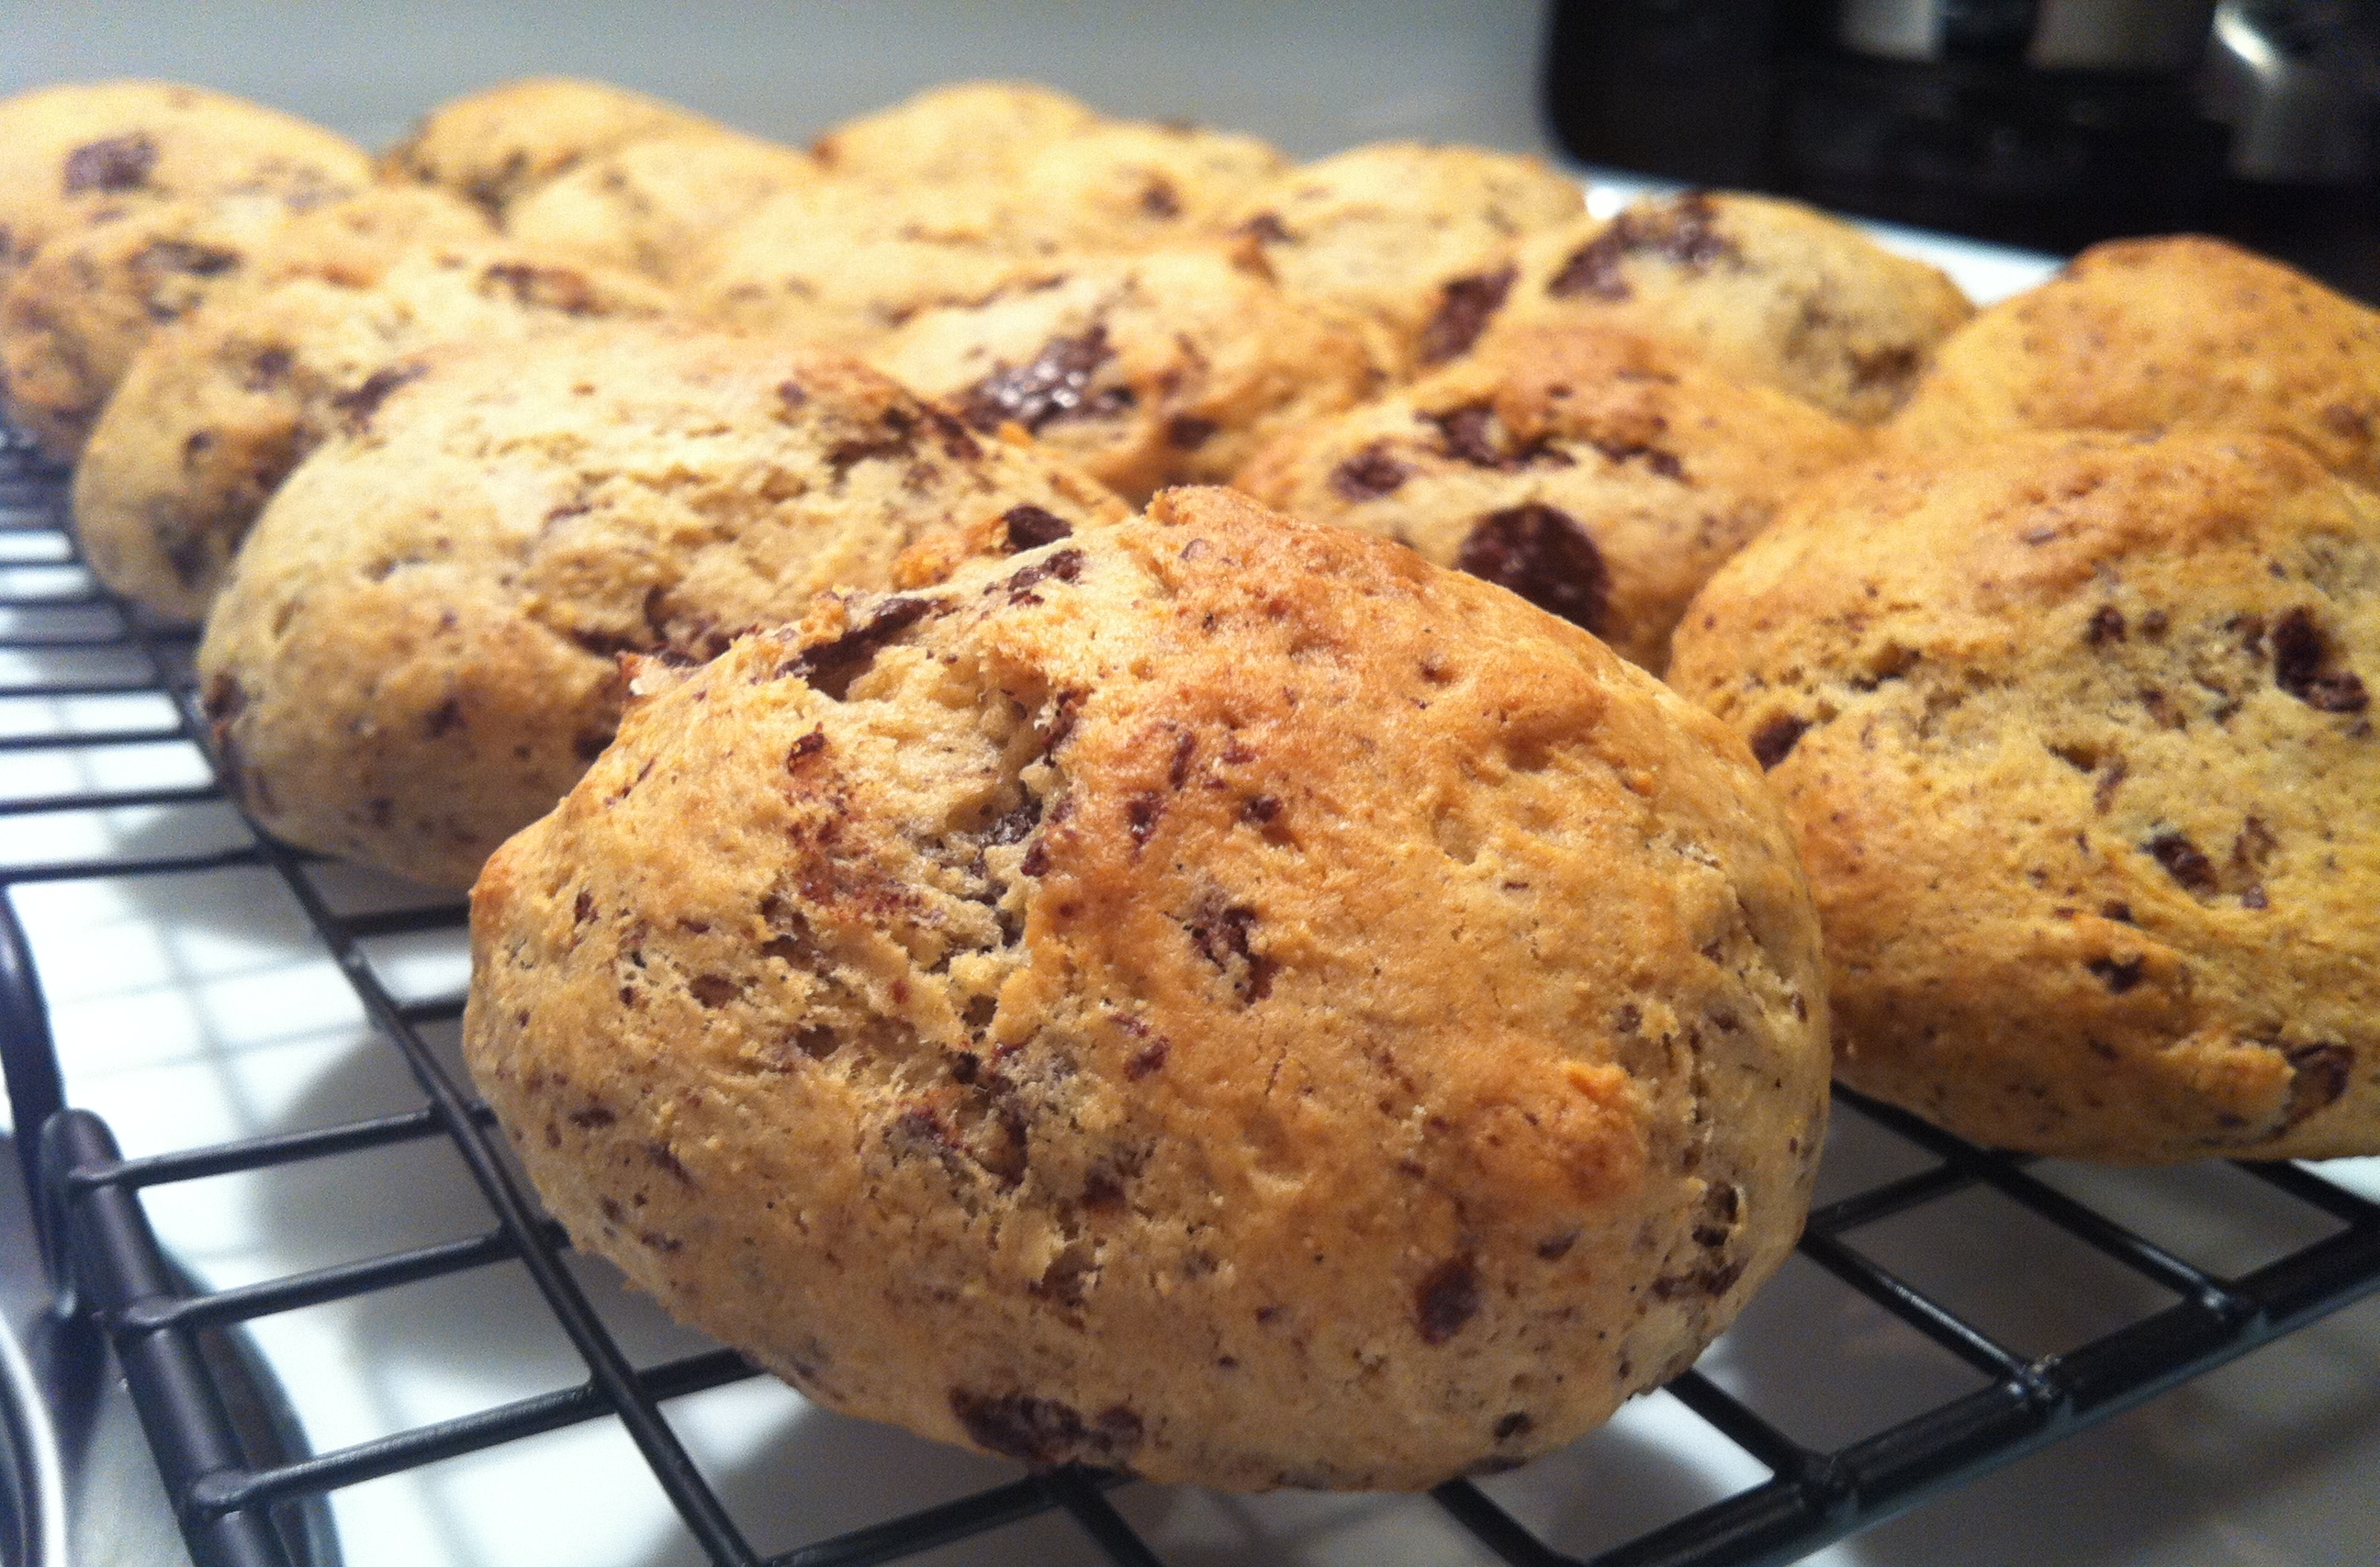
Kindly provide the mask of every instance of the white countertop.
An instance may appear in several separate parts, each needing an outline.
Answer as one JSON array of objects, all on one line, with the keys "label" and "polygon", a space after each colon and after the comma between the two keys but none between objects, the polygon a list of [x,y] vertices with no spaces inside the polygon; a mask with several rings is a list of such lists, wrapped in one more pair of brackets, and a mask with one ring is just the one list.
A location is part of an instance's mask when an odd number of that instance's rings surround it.
[{"label": "white countertop", "polygon": [[[557,70],[611,78],[791,140],[934,81],[972,75],[1029,76],[1121,114],[1189,117],[1263,134],[1302,155],[1396,135],[1543,150],[1534,109],[1535,4],[1094,6],[1087,2],[820,4],[363,6],[0,5],[0,94],[46,81],[137,73],[195,79],[263,99],[378,143],[436,99],[504,76]],[[1995,1567],[2003,1562],[2251,1567],[2368,1561],[2380,1461],[2380,1304],[2370,1302],[1813,1560],[1841,1567]],[[20,888],[75,1100],[101,1111],[133,1154],[414,1108],[419,1097],[269,871],[241,869],[157,881],[65,883]],[[625,1437],[605,1420],[336,1494],[346,1559],[358,1566],[691,1563],[693,1552]],[[508,1264],[257,1324],[318,1449],[578,1381],[583,1370]],[[1016,1469],[816,1410],[773,1382],[749,1381],[669,1405],[672,1419],[757,1543],[771,1550],[1014,1476]],[[452,1153],[429,1142],[309,1167],[157,1190],[149,1204],[171,1248],[213,1286],[478,1233],[488,1217]],[[1797,1258],[1702,1367],[1798,1437],[1821,1444],[1977,1385],[1973,1375]],[[2159,1306],[2165,1300],[1996,1199],[1977,1197],[1876,1246],[2020,1347],[2054,1349]],[[1634,1403],[1609,1429],[1487,1488],[1560,1549],[1586,1553],[1765,1476],[1664,1394]],[[1172,1562],[1488,1561],[1424,1498],[1282,1496],[1249,1500],[1135,1484],[1114,1500]],[[2240,1266],[2304,1242],[2241,1175],[2216,1165],[2175,1172],[2058,1172],[2209,1267]],[[16,861],[225,832],[208,814],[126,811],[76,824],[0,821],[0,859]],[[187,747],[0,759],[0,796],[18,796],[124,779],[202,777]],[[595,1262],[572,1264],[640,1361],[699,1347]],[[1048,1516],[923,1559],[1061,1564],[1096,1558],[1066,1522]],[[0,704],[0,732],[131,726],[157,716],[137,698]],[[453,993],[466,972],[459,934],[380,942],[409,991]],[[2037,260],[1900,237],[1951,266],[1978,296],[2001,294],[2038,274]],[[1830,1188],[1907,1160],[1888,1137],[1849,1125],[1829,1156]],[[358,900],[419,897],[394,884],[351,876]],[[2380,1196],[2373,1160],[2349,1178]]]}]

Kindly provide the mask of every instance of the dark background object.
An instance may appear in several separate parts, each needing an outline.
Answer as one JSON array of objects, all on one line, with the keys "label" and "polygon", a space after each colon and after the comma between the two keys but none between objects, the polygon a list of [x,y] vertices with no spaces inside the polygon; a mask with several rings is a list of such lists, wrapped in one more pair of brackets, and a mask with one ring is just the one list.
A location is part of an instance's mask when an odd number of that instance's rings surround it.
[{"label": "dark background object", "polygon": [[2380,6],[2341,0],[1727,0],[1703,6],[1674,0],[1558,0],[1552,10],[1544,87],[1548,117],[1562,147],[1584,161],[1687,181],[1776,191],[1835,209],[2036,249],[2068,253],[2104,237],[2190,230],[2220,234],[2287,260],[2367,300],[2380,301],[2380,157],[2374,154],[2380,92]]}]

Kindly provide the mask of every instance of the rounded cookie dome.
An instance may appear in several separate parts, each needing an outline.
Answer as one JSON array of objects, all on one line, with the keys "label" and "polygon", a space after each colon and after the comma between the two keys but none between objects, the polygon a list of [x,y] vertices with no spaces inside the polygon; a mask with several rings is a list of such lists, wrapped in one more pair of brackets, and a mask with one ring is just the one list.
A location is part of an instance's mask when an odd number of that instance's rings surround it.
[{"label": "rounded cookie dome", "polygon": [[832,1406],[1041,1464],[1077,1459],[1220,1487],[1415,1488],[1561,1445],[1688,1363],[1781,1259],[1801,1225],[1825,1112],[1825,1009],[1813,923],[1785,828],[1739,741],[1578,630],[1377,539],[1289,520],[1226,491],[1171,491],[1142,518],[967,567],[927,591],[823,599],[801,629],[757,635],[631,708],[617,741],[563,805],[496,854],[476,889],[468,1061],[558,1216],[671,1307]]},{"label": "rounded cookie dome", "polygon": [[1983,443],[1961,456],[1898,455],[1827,480],[1712,578],[1682,624],[1669,679],[1744,733],[1796,823],[1826,933],[1842,1079],[1981,1141],[2021,1149],[2130,1161],[2380,1153],[2380,928],[2370,912],[2380,878],[2380,758],[2367,683],[2380,676],[2380,498],[2333,478],[2289,443],[2200,432],[2156,438],[2032,434]]}]

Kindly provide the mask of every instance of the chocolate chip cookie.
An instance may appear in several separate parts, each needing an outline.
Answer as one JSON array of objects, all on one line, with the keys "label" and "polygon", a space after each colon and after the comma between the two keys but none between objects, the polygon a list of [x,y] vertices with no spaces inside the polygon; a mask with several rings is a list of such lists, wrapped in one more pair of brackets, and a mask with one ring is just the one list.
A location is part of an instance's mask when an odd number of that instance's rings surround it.
[{"label": "chocolate chip cookie", "polygon": [[1476,574],[1599,636],[1625,657],[1658,674],[1667,663],[1670,633],[1700,585],[1806,483],[1866,449],[1863,432],[1792,397],[1718,373],[1677,346],[1594,323],[1505,333],[1494,345],[1382,398],[1287,436],[1239,476],[1240,487],[1296,516],[1360,528],[1412,546],[1434,562]]},{"label": "chocolate chip cookie", "polygon": [[1953,451],[1978,438],[2024,429],[2155,430],[2202,428],[2259,430],[2296,440],[2338,472],[2367,487],[2380,486],[2380,314],[2277,262],[2211,237],[2183,237],[2107,242],[2086,250],[2050,282],[1987,310],[1942,346],[1938,360],[1892,428],[1895,437],[1915,445]]},{"label": "chocolate chip cookie", "polygon": [[811,151],[834,175],[868,184],[902,188],[921,184],[956,186],[1011,176],[1026,159],[1051,143],[1093,127],[1099,119],[1092,109],[1065,94],[1027,83],[979,81],[950,84],[926,91],[889,108],[844,123],[819,139]]},{"label": "chocolate chip cookie", "polygon": [[1814,928],[1787,827],[1736,737],[1575,629],[1374,538],[1283,518],[1224,490],[1172,490],[1142,518],[969,567],[929,593],[843,595],[795,629],[750,636],[681,682],[649,669],[616,740],[559,808],[501,849],[477,885],[467,1058],[541,1191],[578,1244],[824,1404],[1042,1466],[1077,1460],[1207,1486],[1414,1488],[1560,1447],[1690,1362],[1786,1253],[1801,1223],[1825,1111],[1825,1010]]},{"label": "chocolate chip cookie", "polygon": [[618,654],[638,652],[677,663],[711,657],[742,627],[798,617],[818,589],[886,586],[898,553],[926,533],[991,520],[1033,538],[1116,520],[1123,508],[1098,487],[1034,453],[976,439],[954,420],[858,366],[772,345],[653,324],[597,323],[519,342],[416,355],[376,408],[352,410],[268,505],[212,615],[198,664],[225,777],[257,820],[287,840],[427,881],[466,886],[502,839],[550,808],[610,739],[624,695]]},{"label": "chocolate chip cookie", "polygon": [[[329,262],[261,261],[265,276],[150,337],[93,428],[74,480],[74,523],[94,572],[113,589],[169,617],[200,618],[255,516],[290,469],[328,434],[368,417],[382,398],[415,371],[412,355],[437,343],[467,339],[516,341],[587,319],[666,314],[673,299],[652,285],[494,239],[443,242],[384,254],[354,244],[338,213],[327,210],[292,225],[283,240],[296,256],[310,256],[322,234]],[[389,199],[444,203],[437,193],[399,191]]]},{"label": "chocolate chip cookie", "polygon": [[506,212],[505,231],[519,241],[598,264],[638,273],[665,285],[686,284],[718,232],[783,191],[806,188],[824,177],[820,164],[801,152],[724,131],[653,137],[584,161],[514,203]]},{"label": "chocolate chip cookie", "polygon": [[[1681,341],[1721,371],[1792,394],[1856,423],[1878,423],[1898,407],[1941,341],[1973,313],[1973,306],[1939,269],[1887,250],[1852,226],[1793,202],[1729,192],[1694,191],[1636,202],[1608,222],[1583,221],[1530,241],[1507,273],[1493,273],[1480,287],[1496,295],[1493,323],[1597,320]],[[1463,315],[1451,335],[1476,338],[1481,328]]]},{"label": "chocolate chip cookie", "polygon": [[579,164],[641,140],[666,135],[721,133],[723,128],[710,119],[650,96],[609,84],[561,77],[536,77],[498,83],[438,105],[381,159],[383,176],[395,182],[430,184],[459,195],[500,220],[516,200]]},{"label": "chocolate chip cookie", "polygon": [[2157,438],[2027,434],[1861,465],[1821,485],[1713,578],[1682,626],[1670,678],[1742,733],[1796,822],[1825,930],[1841,1077],[1968,1136],[2007,1148],[2125,1161],[2380,1154],[2380,924],[2371,916],[2380,878],[2380,750],[2371,686],[2380,679],[2380,497],[2331,476],[2300,447],[2265,436],[2192,431]]},{"label": "chocolate chip cookie", "polygon": [[369,184],[371,161],[359,148],[319,127],[233,96],[179,83],[123,80],[44,88],[0,101],[0,285],[54,237],[126,214],[150,203],[240,191],[275,197],[291,205],[314,204]]},{"label": "chocolate chip cookie", "polygon": [[1288,162],[1278,151],[1256,138],[1150,122],[1113,122],[1052,141],[1023,161],[1014,176],[1019,229],[1026,240],[1067,250],[1135,250],[1211,236],[1251,191],[1282,173]]},{"label": "chocolate chip cookie", "polygon": [[1300,167],[1252,194],[1229,219],[1231,225],[1292,294],[1344,310],[1369,322],[1403,363],[1426,366],[1451,357],[1501,298],[1508,253],[1518,238],[1576,218],[1585,209],[1579,183],[1536,159],[1474,149],[1385,141],[1362,147]]},{"label": "chocolate chip cookie", "polygon": [[1275,286],[1264,272],[1216,247],[1076,259],[975,305],[925,311],[872,351],[870,360],[911,388],[939,399],[981,434],[1020,430],[1136,503],[1165,484],[1225,480],[1271,434],[1343,408],[1370,392],[1382,376],[1359,334],[1312,313]]}]

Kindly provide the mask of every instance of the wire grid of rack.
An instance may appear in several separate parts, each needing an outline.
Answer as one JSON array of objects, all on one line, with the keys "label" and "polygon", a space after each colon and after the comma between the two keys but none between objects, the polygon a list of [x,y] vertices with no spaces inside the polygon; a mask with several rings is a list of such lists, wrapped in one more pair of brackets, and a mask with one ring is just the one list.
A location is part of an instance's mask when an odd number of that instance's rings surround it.
[{"label": "wire grid of rack", "polygon": [[[372,939],[458,925],[457,905],[339,913],[316,881],[321,862],[250,831],[227,845],[0,866],[0,996],[8,1088],[52,1281],[63,1303],[98,1321],[117,1355],[192,1556],[203,1567],[262,1567],[308,1560],[305,1504],[344,1488],[589,1420],[616,1420],[710,1561],[794,1567],[895,1560],[1047,1512],[1069,1518],[1109,1561],[1138,1564],[1161,1559],[1109,1498],[1128,1477],[1071,1467],[1021,1477],[823,1538],[755,1545],[671,1426],[662,1404],[757,1374],[723,1348],[637,1366],[562,1262],[568,1242],[501,1153],[489,1113],[425,1040],[424,1028],[459,1016],[460,996],[401,1000],[370,954]],[[1699,1368],[1666,1390],[1770,1476],[1591,1556],[1602,1567],[1788,1561],[2159,1393],[2380,1289],[2380,1207],[2299,1165],[2238,1167],[2328,1226],[2322,1238],[2229,1277],[2199,1266],[2028,1170],[2027,1161],[1978,1149],[1887,1107],[1839,1091],[1838,1117],[1862,1117],[1923,1155],[1921,1167],[1824,1203],[1812,1217],[1800,1255],[1972,1369],[1983,1385],[1824,1448],[1799,1441]],[[401,1113],[125,1159],[103,1119],[68,1104],[16,895],[29,882],[151,877],[235,866],[269,869],[288,887],[388,1047],[401,1052],[421,1102]],[[585,1367],[577,1384],[322,1452],[269,1452],[243,1435],[207,1336],[279,1313],[438,1278],[501,1260],[519,1262]],[[159,1187],[429,1139],[451,1142],[486,1204],[488,1228],[455,1240],[212,1291],[188,1283],[161,1247],[145,1201]],[[200,746],[187,633],[159,627],[93,584],[63,522],[64,478],[13,444],[0,451],[0,650],[34,675],[0,685],[0,703],[147,692],[170,698],[174,721],[79,733],[32,731],[0,736],[0,753],[181,743]],[[1998,1193],[2163,1292],[2163,1306],[2057,1354],[2027,1355],[1862,1250],[1863,1231],[1980,1189]],[[1515,1564],[1568,1561],[1476,1480],[1454,1479],[1431,1494],[1446,1514],[1498,1558]],[[223,800],[212,782],[0,799],[0,820]]]}]

